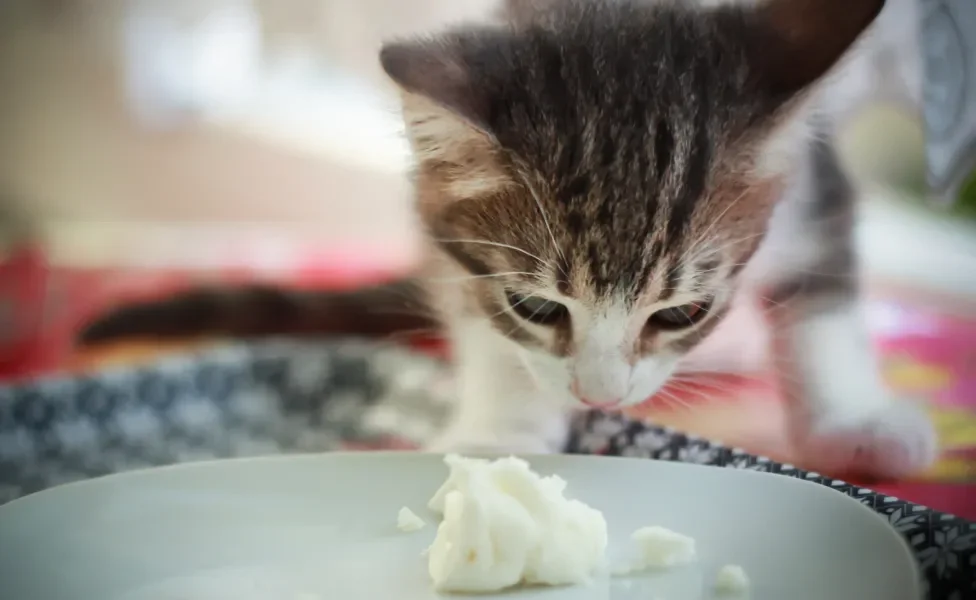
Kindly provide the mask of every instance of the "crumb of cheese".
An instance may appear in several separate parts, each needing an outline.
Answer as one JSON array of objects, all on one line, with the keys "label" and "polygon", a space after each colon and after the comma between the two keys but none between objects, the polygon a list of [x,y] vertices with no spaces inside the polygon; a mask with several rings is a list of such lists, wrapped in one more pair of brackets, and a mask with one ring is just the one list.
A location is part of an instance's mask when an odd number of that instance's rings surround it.
[{"label": "crumb of cheese", "polygon": [[695,539],[659,526],[649,526],[634,531],[631,537],[638,547],[638,556],[632,564],[624,569],[618,569],[613,573],[617,575],[624,575],[651,569],[667,569],[686,565],[696,560],[696,550]]},{"label": "crumb of cheese", "polygon": [[426,524],[419,516],[407,507],[402,507],[399,511],[397,518],[397,528],[403,532],[414,532],[423,528]]},{"label": "crumb of cheese", "polygon": [[735,565],[726,565],[718,571],[715,582],[715,589],[718,593],[725,594],[740,594],[749,590],[750,586],[750,581],[745,571],[741,566]]}]

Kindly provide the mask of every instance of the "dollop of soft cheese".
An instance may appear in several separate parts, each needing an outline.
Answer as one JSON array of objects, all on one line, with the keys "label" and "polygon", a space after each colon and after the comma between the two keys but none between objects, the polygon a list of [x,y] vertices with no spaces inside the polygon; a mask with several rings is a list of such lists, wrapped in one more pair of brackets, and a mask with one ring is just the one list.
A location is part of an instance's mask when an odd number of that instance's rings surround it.
[{"label": "dollop of soft cheese", "polygon": [[474,593],[497,591],[519,584],[566,585],[584,583],[603,567],[608,536],[606,522],[601,512],[579,501],[565,498],[566,482],[557,476],[541,476],[531,470],[527,462],[513,457],[491,461],[450,455],[444,458],[450,472],[447,480],[430,501],[429,508],[444,516],[428,554],[429,574],[437,591]]}]

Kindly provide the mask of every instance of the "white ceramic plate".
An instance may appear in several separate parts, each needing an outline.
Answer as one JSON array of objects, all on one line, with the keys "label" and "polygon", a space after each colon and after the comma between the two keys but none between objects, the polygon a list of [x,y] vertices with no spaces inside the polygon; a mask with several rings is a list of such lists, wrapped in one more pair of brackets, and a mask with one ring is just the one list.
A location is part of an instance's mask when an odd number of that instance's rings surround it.
[{"label": "white ceramic plate", "polygon": [[[418,600],[438,597],[430,589],[421,553],[434,537],[432,525],[411,535],[396,531],[396,513],[405,504],[427,519],[426,502],[447,474],[439,456],[418,454],[363,453],[239,460],[188,465],[113,476],[45,491],[0,507],[0,598],[15,600]],[[529,459],[539,472],[557,472],[569,482],[569,493],[604,511],[610,527],[611,558],[627,549],[632,529],[657,523],[697,538],[701,564],[667,574],[598,581],[587,587],[517,591],[504,597],[561,600],[699,600],[711,597],[712,576],[722,564],[742,564],[755,582],[751,600],[918,600],[919,573],[907,546],[886,521],[855,500],[821,486],[782,476],[647,460],[552,456]]]}]

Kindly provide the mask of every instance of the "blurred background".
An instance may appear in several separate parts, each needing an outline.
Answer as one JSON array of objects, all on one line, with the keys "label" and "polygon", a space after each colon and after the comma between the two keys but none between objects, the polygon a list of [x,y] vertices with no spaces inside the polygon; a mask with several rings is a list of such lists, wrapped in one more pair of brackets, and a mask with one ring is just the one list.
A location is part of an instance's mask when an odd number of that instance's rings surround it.
[{"label": "blurred background", "polygon": [[[42,303],[38,283],[22,278],[8,294],[22,305],[2,318],[18,323],[14,343],[46,338],[42,348],[4,352],[0,370],[7,375],[55,366],[66,360],[62,319],[77,320],[123,293],[141,293],[173,269],[207,277],[257,276],[288,280],[322,277],[336,284],[405,270],[415,258],[416,231],[413,226],[406,170],[409,163],[395,96],[382,77],[375,57],[381,40],[483,13],[488,4],[474,0],[365,1],[263,0],[15,0],[0,7],[0,184],[5,272],[41,259],[50,269]],[[82,292],[72,287],[75,274],[93,275],[109,268],[110,277],[86,277]]]},{"label": "blurred background", "polygon": [[[394,277],[409,270],[417,258],[417,231],[411,212],[407,152],[394,93],[383,79],[375,57],[381,40],[485,15],[495,1],[491,0],[8,0],[0,4],[0,379],[17,380],[144,361],[210,341],[192,340],[166,345],[144,340],[75,352],[71,336],[87,318],[130,299],[167,293],[196,281],[268,280],[289,286],[348,287]],[[893,387],[929,402],[951,455],[907,494],[918,501],[945,505],[948,486],[976,480],[976,184],[968,175],[976,161],[976,84],[965,70],[965,53],[976,54],[958,35],[957,21],[976,18],[966,2],[930,2],[898,31],[905,37],[926,31],[918,60],[931,67],[904,85],[921,86],[923,106],[903,101],[880,102],[851,114],[843,127],[842,153],[866,194],[859,232],[871,297],[868,313]],[[787,459],[780,409],[758,362],[745,361],[733,344],[722,368],[734,371],[685,394],[694,411],[651,403],[640,412],[652,419]]]}]

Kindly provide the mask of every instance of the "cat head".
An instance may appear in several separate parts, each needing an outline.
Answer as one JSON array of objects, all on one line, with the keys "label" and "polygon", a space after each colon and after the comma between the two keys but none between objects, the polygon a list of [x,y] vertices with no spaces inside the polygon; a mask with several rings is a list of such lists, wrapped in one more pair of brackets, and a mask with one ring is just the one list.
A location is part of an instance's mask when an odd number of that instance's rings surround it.
[{"label": "cat head", "polygon": [[625,405],[643,401],[669,377],[679,360],[719,323],[729,306],[739,274],[763,237],[771,211],[792,165],[805,149],[804,105],[814,84],[826,74],[880,11],[884,0],[770,0],[749,6],[694,7],[690,3],[613,0],[508,0],[504,25],[460,28],[433,38],[387,44],[381,52],[382,67],[401,89],[407,132],[417,159],[418,209],[434,241],[473,276],[466,284],[472,315],[489,320],[500,334],[529,350],[531,356],[565,374],[564,383],[580,400],[593,405]]}]

